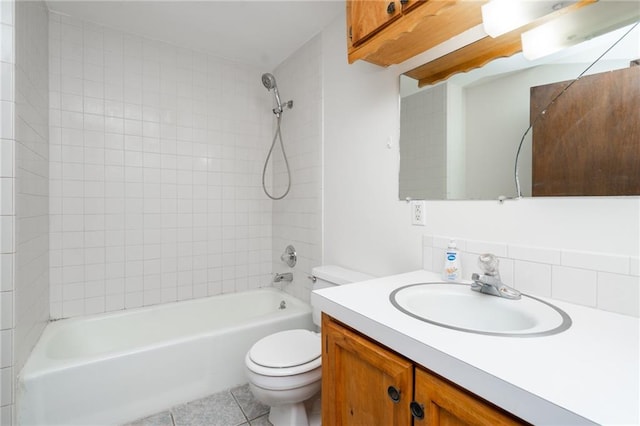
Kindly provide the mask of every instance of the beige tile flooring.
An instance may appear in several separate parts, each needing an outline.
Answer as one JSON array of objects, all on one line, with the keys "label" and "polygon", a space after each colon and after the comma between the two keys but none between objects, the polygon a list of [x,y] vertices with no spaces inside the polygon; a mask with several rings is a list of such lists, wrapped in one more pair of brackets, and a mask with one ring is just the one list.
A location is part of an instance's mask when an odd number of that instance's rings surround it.
[{"label": "beige tile flooring", "polygon": [[238,387],[217,393],[204,398],[173,407],[166,411],[129,423],[124,426],[272,426],[268,419],[269,407],[256,400],[251,393],[247,384]]}]

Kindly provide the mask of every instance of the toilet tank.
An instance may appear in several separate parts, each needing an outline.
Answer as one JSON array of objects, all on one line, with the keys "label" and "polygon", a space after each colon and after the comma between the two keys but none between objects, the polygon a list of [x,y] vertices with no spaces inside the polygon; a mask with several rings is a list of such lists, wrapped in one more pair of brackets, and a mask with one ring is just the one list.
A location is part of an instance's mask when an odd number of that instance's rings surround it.
[{"label": "toilet tank", "polygon": [[[313,290],[316,290],[329,287],[373,279],[376,278],[367,274],[334,265],[325,265],[323,266],[319,266],[312,269],[312,274],[315,279],[313,286]],[[313,322],[320,327],[321,319],[321,313],[316,307],[312,305],[313,311]]]}]

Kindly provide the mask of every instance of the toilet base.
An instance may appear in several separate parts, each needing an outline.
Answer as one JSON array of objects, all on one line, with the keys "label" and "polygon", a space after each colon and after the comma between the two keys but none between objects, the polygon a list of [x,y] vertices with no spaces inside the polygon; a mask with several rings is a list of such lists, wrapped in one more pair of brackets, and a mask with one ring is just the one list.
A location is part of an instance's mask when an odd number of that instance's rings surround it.
[{"label": "toilet base", "polygon": [[298,426],[302,425],[317,426],[321,426],[320,400],[319,396],[303,402],[276,406],[271,407],[268,419],[275,426]]},{"label": "toilet base", "polygon": [[304,425],[308,425],[308,419],[304,403],[297,403],[295,404],[290,404],[270,407],[269,420],[274,426],[285,426]]}]

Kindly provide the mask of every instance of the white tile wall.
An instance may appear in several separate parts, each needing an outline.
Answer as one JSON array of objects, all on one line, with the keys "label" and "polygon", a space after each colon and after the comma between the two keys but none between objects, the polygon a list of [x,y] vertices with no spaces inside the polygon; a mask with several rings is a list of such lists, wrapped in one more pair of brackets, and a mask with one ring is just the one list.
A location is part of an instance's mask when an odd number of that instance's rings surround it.
[{"label": "white tile wall", "polygon": [[15,8],[15,56],[16,62],[14,79],[16,108],[15,113],[15,185],[14,190],[16,218],[15,226],[14,293],[14,373],[19,372],[49,319],[49,270],[48,255],[49,245],[48,214],[48,164],[49,158],[48,111],[48,9],[44,2],[28,2],[18,1]]},{"label": "white tile wall", "polygon": [[25,2],[1,1],[0,6],[0,131],[0,276],[2,280],[0,294],[0,425],[11,425],[14,421],[14,394],[15,376],[24,363],[48,318],[48,91],[47,87],[48,73],[47,33],[48,13],[44,2]]},{"label": "white tile wall", "polygon": [[[628,315],[640,316],[640,278],[638,274],[638,258],[615,254],[574,251],[506,244],[497,242],[467,240],[454,237],[461,252],[463,279],[469,280],[472,273],[478,271],[477,262],[478,255],[487,252],[492,252],[500,257],[500,273],[504,282],[528,294],[548,297],[573,303]],[[444,264],[444,254],[449,237],[426,235],[423,238],[423,267],[428,270],[441,271]]]},{"label": "white tile wall", "polygon": [[401,98],[401,109],[404,113],[400,116],[403,142],[400,146],[400,198],[410,196],[417,199],[446,199],[447,193],[447,151],[446,140],[447,120],[446,113],[447,85],[441,85]]},{"label": "white tile wall", "polygon": [[[9,196],[3,191],[0,204],[0,238],[0,276],[2,280],[0,288],[0,355],[0,426],[13,425],[13,405],[12,390],[14,381],[13,374],[13,302],[14,290],[13,267],[15,252],[13,241],[15,217],[15,208],[8,209],[3,205],[7,203],[14,204],[13,195]],[[14,1],[1,1],[0,6],[0,175],[3,180],[11,181],[11,188],[15,179],[14,156],[15,149],[14,128],[14,70],[15,66],[14,53]]]},{"label": "white tile wall", "polygon": [[51,316],[66,317],[122,309],[243,290],[270,285],[272,204],[261,191],[262,162],[269,149],[271,123],[270,96],[260,83],[261,70],[52,13],[50,20],[50,235]]},{"label": "white tile wall", "polygon": [[[322,233],[321,201],[322,197],[322,112],[321,37],[317,36],[308,42],[292,56],[282,63],[274,72],[283,102],[293,98],[294,107],[283,114],[281,129],[292,177],[292,184],[290,192],[284,199],[273,202],[273,238],[272,247],[274,272],[285,272],[290,271],[294,273],[294,282],[282,285],[284,290],[305,301],[309,302],[312,283],[309,279],[312,268],[322,263],[322,253],[321,249]],[[273,178],[274,186],[269,189],[279,197],[286,189],[287,182],[286,169],[279,146],[274,152],[270,168],[274,171]],[[293,244],[297,251],[298,262],[294,269],[289,269],[287,265],[279,259],[288,244]]]}]

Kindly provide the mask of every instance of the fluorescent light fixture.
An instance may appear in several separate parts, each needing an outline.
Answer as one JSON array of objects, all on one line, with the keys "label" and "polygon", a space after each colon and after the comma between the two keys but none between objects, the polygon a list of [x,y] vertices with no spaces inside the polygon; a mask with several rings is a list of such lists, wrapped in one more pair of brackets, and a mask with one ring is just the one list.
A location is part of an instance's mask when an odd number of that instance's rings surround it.
[{"label": "fluorescent light fixture", "polygon": [[531,61],[551,54],[635,22],[640,19],[640,4],[636,1],[610,1],[600,0],[599,2],[564,15],[522,34],[521,38],[524,57]]},{"label": "fluorescent light fixture", "polygon": [[485,31],[488,35],[494,38],[526,25],[531,22],[548,14],[566,7],[578,1],[566,1],[558,0],[554,1],[542,0],[492,0],[481,7],[483,23]]}]

